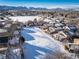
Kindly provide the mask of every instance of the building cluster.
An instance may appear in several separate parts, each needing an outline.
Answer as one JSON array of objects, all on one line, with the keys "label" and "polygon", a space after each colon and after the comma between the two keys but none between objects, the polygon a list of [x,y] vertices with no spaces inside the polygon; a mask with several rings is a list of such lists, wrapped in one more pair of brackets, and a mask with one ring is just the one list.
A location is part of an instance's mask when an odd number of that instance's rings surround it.
[{"label": "building cluster", "polygon": [[[63,13],[63,14],[55,12],[56,13],[50,14],[48,12],[44,13],[46,12],[39,12],[31,11],[33,12],[28,11],[30,12],[26,11],[28,12],[24,11],[25,12],[17,11],[19,12],[15,11],[7,11],[9,12],[0,13],[1,17],[0,15],[0,53],[3,53],[2,50],[6,51],[5,50],[9,47],[7,47],[8,39],[13,38],[11,37],[15,35],[14,33],[18,31],[21,27],[25,26],[26,27],[31,27],[35,26],[33,27],[38,27],[44,31],[45,32],[49,34],[54,38],[55,38],[55,40],[62,42],[62,43],[67,51],[71,53],[71,54],[76,56],[79,57],[79,17],[78,19],[79,14],[75,13],[77,14],[72,13],[70,14]],[[17,16],[18,14],[18,16],[33,15],[38,15],[36,14],[40,14],[39,16],[41,17],[38,19],[36,18],[32,21],[25,22],[24,24],[20,22],[16,21],[14,22],[9,18],[6,16],[3,15],[13,16]]]},{"label": "building cluster", "polygon": [[[54,38],[59,41],[62,42],[65,48],[66,49],[73,54],[75,53],[78,57],[79,55],[78,51],[79,53],[79,30],[78,25],[75,25],[77,24],[73,21],[74,20],[70,18],[67,20],[66,18],[60,17],[55,18],[57,17],[53,18],[49,17],[45,18],[47,17],[43,17],[42,21],[41,18],[39,22],[36,18],[34,21],[28,21],[26,24],[26,26],[33,26],[31,27],[36,26],[40,28],[45,32],[49,34]],[[78,19],[77,19],[74,21],[78,21]],[[71,23],[71,21],[72,21],[72,22]]]},{"label": "building cluster", "polygon": [[[16,35],[20,32],[16,32],[19,30],[19,25],[22,23],[18,22],[15,22],[9,19],[8,17],[0,16],[0,59],[6,59],[6,53],[7,55],[10,51],[8,53],[9,46],[10,48],[11,51],[11,47],[10,46],[12,46],[8,44],[13,44],[14,42],[14,38],[16,42],[17,40],[15,38],[15,37],[20,35]],[[12,49],[11,53],[13,51]],[[11,41],[11,39],[12,39],[12,40]],[[11,55],[10,54],[10,56],[11,56]]]}]

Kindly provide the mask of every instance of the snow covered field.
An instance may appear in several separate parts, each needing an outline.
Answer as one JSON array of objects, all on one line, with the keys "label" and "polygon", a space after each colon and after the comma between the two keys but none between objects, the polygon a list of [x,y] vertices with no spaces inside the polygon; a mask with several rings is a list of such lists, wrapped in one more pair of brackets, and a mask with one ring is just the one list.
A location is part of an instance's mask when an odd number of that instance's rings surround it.
[{"label": "snow covered field", "polygon": [[10,18],[14,21],[26,22],[29,20],[33,21],[35,18],[39,19],[39,17],[37,16],[10,16],[12,17],[8,17]]},{"label": "snow covered field", "polygon": [[40,29],[35,27],[30,27],[32,28],[24,28],[21,30],[21,34],[25,39],[26,40],[24,45],[23,46],[24,51],[25,59],[41,59],[42,57],[42,59],[47,55],[45,54],[49,54],[53,53],[53,54],[58,51],[62,52],[66,52],[60,42],[59,42],[55,40],[53,39],[55,38],[53,38],[47,34],[45,33]]}]

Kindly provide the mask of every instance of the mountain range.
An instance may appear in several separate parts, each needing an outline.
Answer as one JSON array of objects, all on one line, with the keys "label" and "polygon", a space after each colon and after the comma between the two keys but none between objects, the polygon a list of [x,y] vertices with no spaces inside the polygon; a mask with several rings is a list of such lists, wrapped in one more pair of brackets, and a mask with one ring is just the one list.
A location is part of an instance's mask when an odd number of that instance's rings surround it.
[{"label": "mountain range", "polygon": [[34,10],[47,11],[79,11],[79,8],[50,8],[52,9],[38,7],[39,8],[31,7],[28,8],[28,7],[19,6],[15,7],[17,6],[0,6],[0,10]]}]

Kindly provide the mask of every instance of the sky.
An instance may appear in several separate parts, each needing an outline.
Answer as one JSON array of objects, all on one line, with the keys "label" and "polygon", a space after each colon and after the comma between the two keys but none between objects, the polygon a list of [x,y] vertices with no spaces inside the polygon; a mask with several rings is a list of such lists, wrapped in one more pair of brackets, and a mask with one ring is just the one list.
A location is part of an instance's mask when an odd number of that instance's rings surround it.
[{"label": "sky", "polygon": [[51,8],[68,8],[79,7],[79,0],[0,0],[0,5],[4,5],[13,6],[20,6],[33,7],[38,7]]}]

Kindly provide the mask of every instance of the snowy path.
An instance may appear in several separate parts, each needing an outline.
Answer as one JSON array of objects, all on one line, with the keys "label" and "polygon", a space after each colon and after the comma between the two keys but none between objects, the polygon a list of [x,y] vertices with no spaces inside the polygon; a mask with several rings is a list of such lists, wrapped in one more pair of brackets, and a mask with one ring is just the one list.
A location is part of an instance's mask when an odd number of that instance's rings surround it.
[{"label": "snowy path", "polygon": [[50,36],[42,31],[41,29],[34,27],[32,28],[24,28],[21,30],[21,34],[26,40],[24,46],[23,44],[24,51],[25,59],[40,59],[44,57],[47,53],[51,54],[53,51],[53,53],[57,51],[65,52],[65,51],[61,44],[59,43],[61,42],[56,41]]}]

